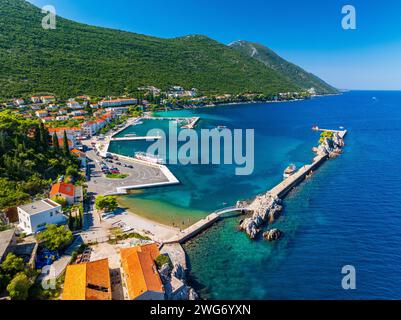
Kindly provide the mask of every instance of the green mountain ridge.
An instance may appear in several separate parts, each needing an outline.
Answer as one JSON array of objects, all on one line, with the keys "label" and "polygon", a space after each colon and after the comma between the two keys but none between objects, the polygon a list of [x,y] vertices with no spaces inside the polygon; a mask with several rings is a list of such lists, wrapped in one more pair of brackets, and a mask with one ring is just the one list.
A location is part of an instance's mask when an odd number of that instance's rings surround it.
[{"label": "green mountain ridge", "polygon": [[313,74],[306,71],[293,63],[287,61],[278,55],[273,51],[267,47],[260,44],[241,40],[238,40],[228,45],[232,48],[262,63],[286,77],[292,82],[303,89],[307,90],[313,87],[317,93],[323,94],[338,93],[338,90],[328,84]]},{"label": "green mountain ridge", "polygon": [[41,25],[44,15],[40,9],[23,0],[0,0],[0,89],[0,97],[9,98],[41,93],[51,93],[63,98],[84,94],[96,96],[116,96],[135,92],[139,86],[153,85],[165,90],[172,85],[180,85],[186,88],[196,88],[207,94],[233,93],[233,94],[250,92],[269,94],[301,90],[301,86],[297,85],[285,75],[246,55],[205,36],[195,35],[169,39],[164,39],[123,31],[91,26],[57,17],[57,30],[44,30]]}]

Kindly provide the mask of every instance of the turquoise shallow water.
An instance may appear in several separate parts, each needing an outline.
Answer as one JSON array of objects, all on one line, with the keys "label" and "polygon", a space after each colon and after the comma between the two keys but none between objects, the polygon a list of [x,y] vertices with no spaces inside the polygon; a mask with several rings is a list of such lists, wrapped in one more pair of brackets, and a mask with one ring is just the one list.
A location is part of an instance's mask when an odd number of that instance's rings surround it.
[{"label": "turquoise shallow water", "polygon": [[[292,103],[247,105],[195,110],[202,118],[201,127],[225,125],[231,128],[254,128],[256,135],[255,171],[253,175],[242,177],[235,176],[231,166],[171,166],[172,170],[183,183],[171,188],[148,190],[141,195],[131,196],[131,199],[150,200],[147,209],[151,209],[153,200],[159,207],[154,214],[166,218],[173,216],[195,219],[217,208],[265,191],[280,181],[283,169],[291,162],[298,164],[309,163],[312,157],[311,150],[318,137],[310,129],[313,124],[329,128],[347,127],[350,133],[347,138],[345,152],[341,157],[328,162],[307,182],[298,187],[286,200],[284,214],[276,224],[286,234],[280,242],[251,241],[236,229],[238,218],[226,219],[185,245],[191,264],[191,273],[193,284],[205,299],[322,299],[401,298],[401,209],[400,172],[397,165],[401,155],[401,92],[352,92],[339,96],[327,97]],[[357,273],[357,290],[347,291],[341,288],[341,267],[347,264],[355,265]],[[194,115],[191,111],[183,111],[188,115]]]}]

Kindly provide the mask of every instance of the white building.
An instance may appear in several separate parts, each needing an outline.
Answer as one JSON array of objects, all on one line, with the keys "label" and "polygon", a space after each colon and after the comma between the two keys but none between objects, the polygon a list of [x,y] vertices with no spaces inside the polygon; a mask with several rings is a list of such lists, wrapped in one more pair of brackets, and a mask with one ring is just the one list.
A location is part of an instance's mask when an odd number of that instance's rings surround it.
[{"label": "white building", "polygon": [[135,99],[117,99],[115,100],[103,100],[98,104],[103,108],[112,107],[116,107],[129,105],[133,105],[137,104],[137,100]]},{"label": "white building", "polygon": [[67,102],[67,107],[73,109],[77,110],[78,109],[82,109],[82,107],[78,102],[74,101],[71,101]]},{"label": "white building", "polygon": [[48,112],[45,110],[39,110],[35,112],[35,115],[39,118],[44,118],[48,116]]},{"label": "white building", "polygon": [[77,111],[73,111],[69,114],[72,116],[79,116],[86,115],[87,112],[84,110],[75,110]]},{"label": "white building", "polygon": [[63,215],[61,206],[55,202],[49,199],[44,199],[25,205],[21,206],[17,208],[18,212],[19,220],[19,227],[27,234],[34,234],[44,229],[47,224],[62,224],[66,222],[67,218]]},{"label": "white building", "polygon": [[59,109],[59,106],[58,105],[50,104],[46,107],[46,110],[51,111],[55,111]]},{"label": "white building", "polygon": [[16,106],[23,106],[25,103],[24,99],[20,98],[21,99],[15,99],[14,102]]},{"label": "white building", "polygon": [[106,112],[110,112],[118,115],[121,115],[128,112],[129,111],[129,107],[111,107],[106,109]]},{"label": "white building", "polygon": [[56,119],[58,121],[67,121],[69,120],[69,116],[67,115],[63,115],[61,116],[57,116]]},{"label": "white building", "polygon": [[31,99],[32,103],[40,103],[41,102],[41,98],[36,96],[33,96],[29,99]]},{"label": "white building", "polygon": [[40,98],[42,102],[46,104],[50,103],[54,103],[55,101],[55,97],[53,96],[41,96]]},{"label": "white building", "polygon": [[98,120],[88,121],[83,123],[81,127],[82,127],[83,134],[86,136],[92,137],[94,135],[103,128],[107,125],[107,121],[102,119],[96,119]]}]

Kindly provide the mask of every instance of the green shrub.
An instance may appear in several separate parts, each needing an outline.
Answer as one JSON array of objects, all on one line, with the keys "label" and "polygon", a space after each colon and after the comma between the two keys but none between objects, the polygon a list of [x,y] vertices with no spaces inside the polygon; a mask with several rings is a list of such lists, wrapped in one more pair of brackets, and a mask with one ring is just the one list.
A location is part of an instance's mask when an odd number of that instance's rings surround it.
[{"label": "green shrub", "polygon": [[73,236],[72,232],[63,226],[47,225],[45,230],[37,236],[38,240],[43,241],[46,248],[50,250],[55,251],[60,249],[66,246],[72,242]]},{"label": "green shrub", "polygon": [[29,290],[32,285],[32,284],[28,277],[25,273],[18,273],[11,281],[7,287],[7,291],[8,291],[11,298],[11,299],[16,300],[25,300],[27,299],[29,294]]},{"label": "green shrub", "polygon": [[172,264],[170,258],[166,255],[161,254],[156,258],[155,262],[158,268],[159,269],[166,264],[168,264],[170,267]]}]

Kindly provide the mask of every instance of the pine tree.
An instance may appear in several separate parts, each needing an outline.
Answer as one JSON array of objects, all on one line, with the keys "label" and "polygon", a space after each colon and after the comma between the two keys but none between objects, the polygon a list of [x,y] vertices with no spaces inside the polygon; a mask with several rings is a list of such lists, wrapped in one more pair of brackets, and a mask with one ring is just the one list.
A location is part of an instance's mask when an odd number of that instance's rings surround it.
[{"label": "pine tree", "polygon": [[68,155],[70,153],[68,141],[67,134],[65,130],[64,129],[63,145],[63,150],[66,155]]},{"label": "pine tree", "polygon": [[40,142],[44,149],[45,150],[49,149],[48,148],[49,138],[49,134],[47,128],[46,129],[43,123],[41,123],[40,126]]},{"label": "pine tree", "polygon": [[60,149],[58,137],[56,133],[55,131],[52,138],[53,148],[58,151]]}]

